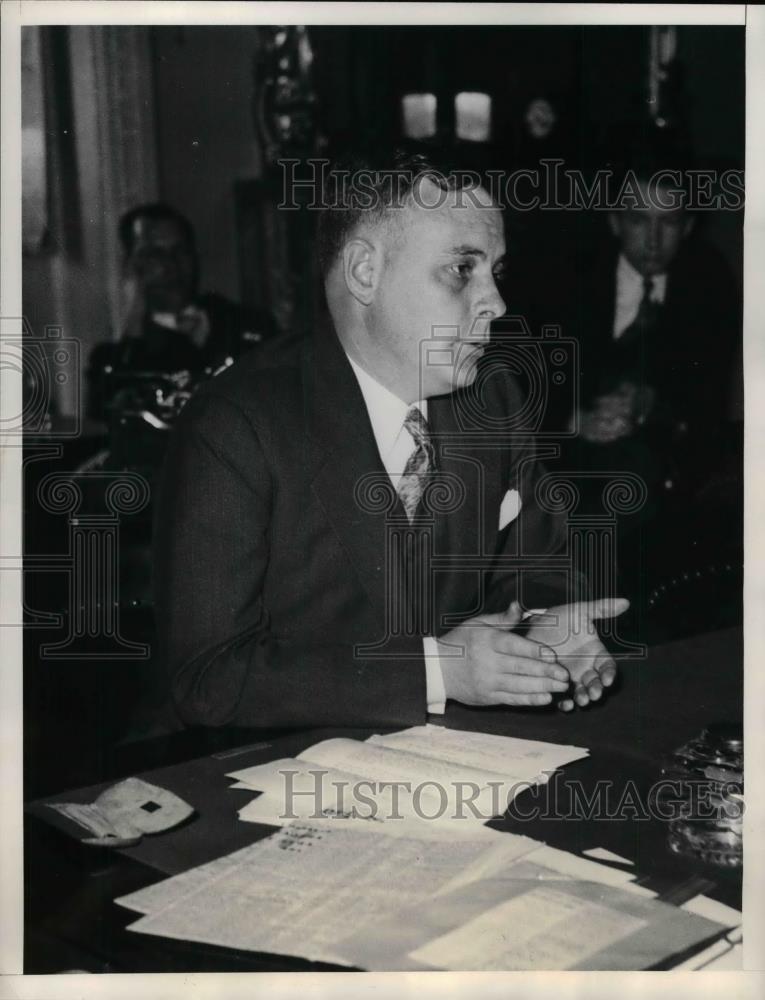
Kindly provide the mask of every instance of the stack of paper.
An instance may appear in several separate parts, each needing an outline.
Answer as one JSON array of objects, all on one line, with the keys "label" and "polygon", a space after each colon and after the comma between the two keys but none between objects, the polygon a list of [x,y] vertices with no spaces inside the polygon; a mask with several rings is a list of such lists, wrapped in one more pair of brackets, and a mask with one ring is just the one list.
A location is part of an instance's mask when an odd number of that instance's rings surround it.
[{"label": "stack of paper", "polygon": [[[294,757],[232,773],[239,785],[262,793],[239,813],[242,818],[283,827],[249,847],[116,901],[142,914],[130,931],[370,969],[551,969],[642,969],[722,933],[724,925],[702,912],[686,912],[658,901],[650,890],[638,885],[628,863],[600,848],[584,859],[531,839],[490,829],[480,824],[503,811],[519,791],[546,779],[556,768],[587,755],[586,749],[424,726],[362,742],[346,739],[325,740]],[[360,818],[367,822],[337,822],[338,817]]]},{"label": "stack of paper", "polygon": [[366,927],[373,938],[377,922],[405,907],[420,907],[452,884],[455,874],[473,868],[477,876],[503,868],[538,845],[532,840],[479,827],[475,837],[439,841],[387,835],[376,829],[366,831],[353,824],[315,825],[294,822],[265,839],[223,858],[116,900],[120,904],[146,915],[129,928],[133,931],[248,950],[296,956],[347,966],[354,962],[337,949],[337,942]]},{"label": "stack of paper", "polygon": [[621,886],[583,880],[548,867],[543,857],[532,851],[489,879],[465,884],[440,895],[435,901],[377,923],[374,939],[360,931],[339,944],[339,949],[359,966],[372,970],[518,971],[523,970],[645,970],[721,932],[720,925],[634,891],[637,887],[626,883]]},{"label": "stack of paper", "polygon": [[280,826],[294,818],[318,820],[325,816],[370,820],[390,829],[411,823],[454,829],[482,823],[504,813],[516,795],[530,786],[546,780],[557,768],[588,755],[587,749],[450,729],[428,725],[385,736],[374,736],[365,742],[336,738],[315,745],[294,758],[286,758],[230,773],[240,787],[263,793],[238,812],[242,820]]},{"label": "stack of paper", "polygon": [[440,840],[390,834],[352,824],[314,824],[294,822],[254,845],[116,901],[145,915],[129,930],[247,950],[281,954],[370,969],[643,969],[714,935],[723,928],[707,918],[655,901],[651,892],[632,883],[632,874],[560,851],[533,840],[480,827],[468,836]]}]

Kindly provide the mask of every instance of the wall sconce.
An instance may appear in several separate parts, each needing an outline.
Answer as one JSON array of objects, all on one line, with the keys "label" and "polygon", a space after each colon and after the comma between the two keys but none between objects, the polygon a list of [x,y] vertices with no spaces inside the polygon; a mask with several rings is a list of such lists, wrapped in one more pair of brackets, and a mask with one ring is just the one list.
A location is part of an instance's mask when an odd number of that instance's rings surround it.
[{"label": "wall sconce", "polygon": [[488,94],[479,92],[460,92],[455,97],[455,131],[458,139],[475,142],[485,142],[490,139],[491,129],[491,98]]},{"label": "wall sconce", "polygon": [[418,140],[433,137],[436,133],[437,99],[432,93],[413,93],[402,96],[403,133],[407,138]]}]

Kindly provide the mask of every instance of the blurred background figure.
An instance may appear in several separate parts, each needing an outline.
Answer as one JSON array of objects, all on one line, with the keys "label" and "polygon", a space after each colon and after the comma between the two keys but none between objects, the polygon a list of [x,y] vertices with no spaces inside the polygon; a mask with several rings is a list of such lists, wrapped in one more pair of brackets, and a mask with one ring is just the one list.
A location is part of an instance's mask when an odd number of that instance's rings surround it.
[{"label": "blurred background figure", "polygon": [[[641,476],[647,486],[647,502],[637,514],[620,520],[619,560],[623,585],[650,604],[692,578],[697,587],[714,576],[717,591],[722,579],[738,582],[734,569],[741,564],[742,494],[742,424],[734,419],[741,335],[741,303],[737,284],[722,253],[703,238],[703,213],[694,210],[690,153],[673,130],[642,127],[612,162],[614,192],[622,192],[607,218],[608,230],[585,260],[567,327],[579,335],[581,352],[580,409],[573,417],[579,434],[566,449],[565,463],[581,472],[626,471]],[[672,612],[678,628],[685,608]]]},{"label": "blurred background figure", "polygon": [[215,293],[200,293],[199,263],[193,226],[185,217],[166,204],[154,203],[139,206],[126,213],[119,222],[119,235],[124,254],[124,325],[120,339],[115,343],[100,344],[91,352],[89,373],[89,407],[92,416],[103,417],[114,396],[130,374],[177,372],[183,370],[198,374],[207,369],[212,371],[270,337],[274,326],[265,313],[242,307]]},{"label": "blurred background figure", "polygon": [[[109,425],[106,437],[78,468],[79,473],[99,470],[115,473],[125,470],[141,475],[152,490],[164,457],[170,426],[200,382],[231,364],[246,350],[262,350],[273,340],[273,326],[264,310],[246,309],[220,295],[200,291],[200,270],[194,230],[187,218],[165,203],[146,203],[123,214],[118,227],[123,254],[123,328],[119,341],[99,344],[91,352],[88,374],[88,415]],[[150,549],[153,502],[123,528],[119,581],[121,601],[130,608],[149,608],[152,602]]]}]

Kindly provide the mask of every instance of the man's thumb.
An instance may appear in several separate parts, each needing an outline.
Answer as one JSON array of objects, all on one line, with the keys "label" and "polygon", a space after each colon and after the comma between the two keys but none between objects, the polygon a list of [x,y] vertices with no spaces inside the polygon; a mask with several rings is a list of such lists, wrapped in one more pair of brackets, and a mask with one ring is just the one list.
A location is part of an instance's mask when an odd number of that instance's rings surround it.
[{"label": "man's thumb", "polygon": [[483,623],[496,627],[505,628],[511,628],[520,623],[522,619],[523,613],[520,605],[518,601],[513,601],[506,611],[496,613],[480,615],[480,618]]}]

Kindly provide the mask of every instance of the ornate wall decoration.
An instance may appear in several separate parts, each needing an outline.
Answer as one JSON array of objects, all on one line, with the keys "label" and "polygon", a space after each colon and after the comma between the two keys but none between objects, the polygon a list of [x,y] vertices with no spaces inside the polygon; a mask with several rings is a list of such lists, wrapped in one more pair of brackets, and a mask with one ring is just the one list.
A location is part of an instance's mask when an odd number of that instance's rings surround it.
[{"label": "ornate wall decoration", "polygon": [[263,144],[264,158],[268,166],[274,166],[281,157],[307,157],[314,151],[317,135],[315,115],[317,102],[312,71],[314,56],[307,30],[304,26],[275,26],[261,28],[261,49],[256,65],[256,84],[255,115],[258,132]]}]

